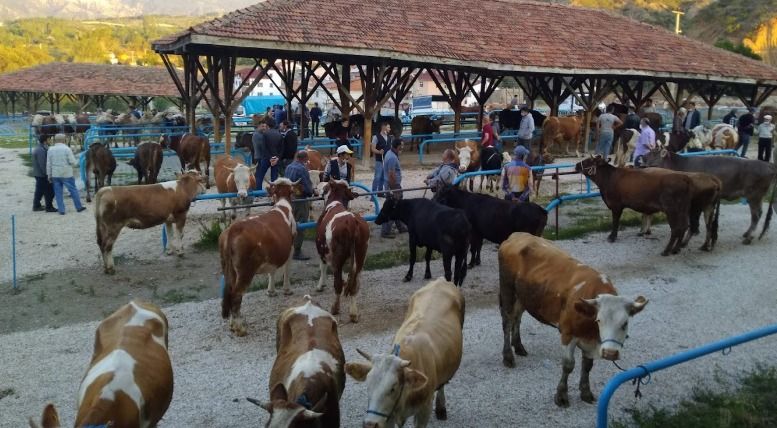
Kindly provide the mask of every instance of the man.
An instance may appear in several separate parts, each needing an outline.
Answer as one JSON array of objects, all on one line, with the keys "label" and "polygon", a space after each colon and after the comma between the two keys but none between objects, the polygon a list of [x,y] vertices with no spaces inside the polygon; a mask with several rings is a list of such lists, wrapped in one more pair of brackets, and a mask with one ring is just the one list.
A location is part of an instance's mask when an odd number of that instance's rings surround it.
[{"label": "man", "polygon": [[610,154],[614,137],[614,126],[622,124],[622,121],[612,113],[612,108],[609,108],[605,113],[600,115],[597,121],[597,130],[599,137],[599,141],[596,149],[596,153],[601,155],[603,158],[607,158]]},{"label": "man", "polygon": [[641,110],[642,114],[649,113],[655,113],[656,111],[652,98],[647,98],[644,105]]},{"label": "man", "polygon": [[700,117],[700,111],[696,110],[696,106],[694,102],[688,102],[687,114],[684,121],[684,128],[689,131],[693,129],[701,124]]},{"label": "man", "polygon": [[261,123],[259,127],[262,137],[258,139],[259,147],[255,144],[255,156],[259,153],[256,174],[257,189],[262,190],[263,180],[268,170],[270,170],[271,177],[270,181],[275,181],[279,176],[280,161],[283,151],[283,141],[280,132],[276,129],[272,128],[266,123]]},{"label": "man", "polygon": [[758,144],[758,160],[767,162],[771,162],[772,157],[771,154],[773,146],[773,141],[775,130],[775,126],[772,122],[772,115],[765,115],[763,118],[763,122],[757,127],[758,137],[759,137]]},{"label": "man", "polygon": [[636,113],[633,107],[629,106],[627,115],[624,120],[624,129],[631,129],[638,130],[641,122],[640,117]]},{"label": "man", "polygon": [[279,105],[277,109],[275,110],[274,115],[274,120],[276,124],[279,124],[287,118],[283,105]]},{"label": "man", "polygon": [[323,175],[323,181],[336,180],[344,180],[348,182],[353,181],[353,168],[349,160],[354,152],[345,145],[340,145],[336,151],[337,156],[329,161],[326,166]]},{"label": "man", "polygon": [[[284,172],[284,176],[293,182],[299,180],[302,187],[301,191],[297,190],[295,197],[300,199],[312,197],[315,192],[307,168],[304,166],[308,159],[307,151],[301,150],[296,153],[295,160],[287,166]],[[297,224],[309,222],[311,201],[294,201],[293,199],[292,204],[293,215]],[[295,237],[293,259],[303,261],[311,258],[302,254],[302,245],[304,237],[303,233],[298,232]]]},{"label": "man", "polygon": [[731,125],[732,126],[736,126],[737,118],[737,114],[736,116],[737,111],[736,109],[732,109],[729,113],[724,116],[722,120],[722,123]]},{"label": "man", "polygon": [[446,149],[443,153],[442,159],[443,163],[428,175],[424,181],[424,183],[431,187],[432,192],[436,192],[445,186],[452,186],[459,172],[456,162],[455,152],[451,149]]},{"label": "man", "polygon": [[322,115],[322,111],[320,108],[318,103],[316,102],[313,107],[310,111],[310,117],[312,125],[314,138],[319,136],[319,128],[320,120]]},{"label": "man", "polygon": [[281,170],[285,172],[286,168],[293,162],[298,145],[298,136],[290,126],[288,120],[284,120],[280,125],[279,130],[281,134],[283,143],[282,162],[282,166]]},{"label": "man", "polygon": [[350,127],[349,118],[344,118],[341,122],[341,126],[336,128],[335,135],[336,140],[338,145],[343,145],[347,146],[352,151],[352,147],[349,140]]},{"label": "man", "polygon": [[[391,148],[384,156],[385,188],[389,190],[394,190],[401,189],[401,166],[398,157],[402,149],[402,139],[398,138],[392,141]],[[392,222],[389,221],[381,225],[381,237],[391,239],[395,237],[392,231]],[[403,233],[407,231],[407,227],[398,220],[394,222],[399,233]],[[398,199],[402,199],[402,192],[391,192],[388,197],[393,197]]]},{"label": "man", "polygon": [[374,157],[375,161],[374,176],[371,188],[373,192],[384,190],[384,180],[385,182],[383,163],[383,156],[386,150],[389,149],[392,140],[392,136],[389,133],[390,124],[387,122],[382,122],[378,133],[374,135],[370,146],[370,150]]},{"label": "man", "polygon": [[752,137],[755,126],[755,118],[754,116],[755,108],[751,107],[738,119],[737,129],[739,136],[739,140],[736,148],[737,150],[742,149],[740,156],[745,159],[751,135]]},{"label": "man", "polygon": [[486,155],[485,152],[488,147],[496,149],[496,145],[498,137],[498,135],[495,131],[492,124],[491,119],[488,115],[484,114],[482,118],[483,123],[481,136],[481,140],[480,159],[485,159]]},{"label": "man", "polygon": [[649,119],[643,118],[640,123],[640,136],[636,144],[634,155],[634,167],[642,167],[643,157],[656,147],[656,136],[654,131],[650,125]]},{"label": "man", "polygon": [[533,117],[527,107],[522,107],[520,111],[521,117],[519,128],[517,135],[518,144],[527,147],[525,148],[530,148],[533,135],[535,129],[535,125]]},{"label": "man", "polygon": [[514,150],[514,157],[512,161],[503,167],[501,175],[502,187],[505,191],[505,195],[504,199],[509,201],[528,202],[531,194],[531,184],[533,181],[531,167],[524,161],[529,154],[529,150],[525,146],[518,145]]},{"label": "man", "polygon": [[53,206],[54,191],[52,185],[47,176],[47,150],[48,152],[47,140],[45,136],[40,136],[38,146],[32,151],[32,160],[33,176],[35,179],[35,186],[33,204],[33,211],[44,211],[44,207],[40,205],[42,196],[45,201],[45,212],[58,212]]},{"label": "man", "polygon": [[71,149],[65,144],[66,138],[64,134],[59,133],[54,136],[54,147],[48,150],[47,154],[46,167],[47,175],[53,184],[59,215],[65,215],[65,208],[63,194],[63,187],[66,187],[72,199],[77,212],[81,212],[85,210],[80,201],[80,197],[73,176],[73,170],[78,164]]},{"label": "man", "polygon": [[518,96],[519,95],[514,95],[511,100],[509,105],[509,109],[515,109],[519,103]]}]

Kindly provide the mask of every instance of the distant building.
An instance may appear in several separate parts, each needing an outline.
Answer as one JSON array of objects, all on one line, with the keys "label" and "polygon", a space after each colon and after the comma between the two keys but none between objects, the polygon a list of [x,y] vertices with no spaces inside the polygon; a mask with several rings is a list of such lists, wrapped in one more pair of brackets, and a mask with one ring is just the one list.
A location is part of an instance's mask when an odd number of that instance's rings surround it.
[{"label": "distant building", "polygon": [[257,70],[252,70],[251,66],[242,69],[236,70],[234,81],[234,87],[237,88],[247,79],[250,85],[258,77],[259,81],[249,94],[251,96],[281,96],[282,94],[280,90],[272,83],[271,78],[279,85],[283,88],[283,84],[275,71],[269,70],[266,74],[262,74]]}]

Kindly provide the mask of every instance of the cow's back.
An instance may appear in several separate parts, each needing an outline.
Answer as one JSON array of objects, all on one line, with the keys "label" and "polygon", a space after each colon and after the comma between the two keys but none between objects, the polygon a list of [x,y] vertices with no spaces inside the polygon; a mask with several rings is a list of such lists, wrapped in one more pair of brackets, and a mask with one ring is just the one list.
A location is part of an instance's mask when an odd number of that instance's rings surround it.
[{"label": "cow's back", "polygon": [[316,247],[322,259],[329,261],[334,247],[348,256],[352,255],[357,245],[365,245],[369,239],[369,226],[363,218],[346,210],[342,204],[338,203],[331,208],[322,212],[318,222],[316,241]]},{"label": "cow's back", "polygon": [[442,233],[452,244],[462,240],[466,242],[471,226],[464,211],[457,209],[451,208],[424,198],[415,199],[401,200],[400,204],[405,205],[404,209],[408,209],[412,212],[411,221],[408,227],[412,227],[418,239],[419,245],[423,245],[427,242],[435,242],[438,236],[438,233]]},{"label": "cow's back", "polygon": [[558,117],[559,127],[561,131],[567,139],[572,139],[576,137],[580,132],[581,124],[580,120],[575,116]]},{"label": "cow's back", "polygon": [[668,197],[680,198],[687,197],[691,189],[691,181],[689,177],[683,174],[661,168],[615,168],[606,186],[600,186],[605,203],[609,206],[612,199],[616,198],[623,205],[638,210],[643,210],[647,213],[659,211],[658,205]]},{"label": "cow's back", "polygon": [[431,119],[427,116],[417,116],[412,118],[411,125],[411,134],[414,135],[424,134],[428,134],[432,133],[431,126]]},{"label": "cow's back", "polygon": [[116,224],[125,224],[132,228],[143,228],[162,224],[172,215],[188,211],[190,201],[181,199],[182,196],[172,189],[165,188],[163,184],[154,184],[152,185],[113,186],[101,188],[97,193],[95,199],[95,214],[97,221]]},{"label": "cow's back", "polygon": [[224,251],[228,251],[233,264],[245,265],[250,264],[256,268],[256,273],[267,273],[272,272],[284,265],[291,254],[278,250],[292,247],[293,236],[284,216],[278,211],[274,209],[266,213],[238,220],[231,225],[222,233],[224,237],[224,247],[222,251],[222,260],[225,256]]},{"label": "cow's back", "polygon": [[689,157],[685,158],[675,154],[670,154],[669,160],[662,160],[662,166],[678,171],[693,172],[701,172],[711,174],[721,180],[722,185],[721,198],[726,199],[733,199],[743,197],[750,190],[756,188],[767,190],[777,173],[777,167],[773,164],[761,161],[744,159],[738,157],[722,156],[709,156]]}]

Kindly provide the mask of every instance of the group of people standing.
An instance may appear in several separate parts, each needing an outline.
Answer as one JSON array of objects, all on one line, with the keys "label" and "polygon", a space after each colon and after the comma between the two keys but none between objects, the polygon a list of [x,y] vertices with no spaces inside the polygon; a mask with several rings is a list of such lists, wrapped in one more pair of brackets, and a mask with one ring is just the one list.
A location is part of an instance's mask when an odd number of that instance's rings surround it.
[{"label": "group of people standing", "polygon": [[[86,208],[81,204],[79,194],[73,174],[73,169],[78,163],[71,149],[65,144],[66,136],[60,133],[53,136],[53,146],[49,148],[49,140],[41,135],[37,146],[32,153],[32,171],[35,182],[35,187],[33,201],[33,211],[57,212],[61,215],[65,215],[64,190],[67,189],[73,201],[74,206],[77,212],[83,212]],[[52,205],[56,199],[56,208]],[[42,199],[46,206],[40,203]]]},{"label": "group of people standing", "polygon": [[758,140],[758,151],[757,158],[762,161],[771,162],[773,145],[775,132],[775,127],[772,116],[768,114],[764,115],[761,122],[758,124],[755,115],[756,109],[753,106],[745,111],[741,116],[737,117],[737,109],[732,109],[723,119],[723,123],[736,127],[739,139],[736,150],[741,150],[740,156],[745,157],[752,136],[757,134]]}]

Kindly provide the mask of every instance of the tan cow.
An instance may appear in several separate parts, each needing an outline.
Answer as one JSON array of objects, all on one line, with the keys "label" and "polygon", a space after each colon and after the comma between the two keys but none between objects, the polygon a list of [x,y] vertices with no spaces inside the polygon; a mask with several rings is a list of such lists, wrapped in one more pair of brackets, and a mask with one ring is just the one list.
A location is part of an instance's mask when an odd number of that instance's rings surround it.
[{"label": "tan cow", "polygon": [[523,312],[527,311],[538,321],[557,328],[561,335],[563,373],[557,388],[555,403],[563,407],[569,406],[567,380],[574,367],[574,354],[576,347],[582,350],[582,369],[580,381],[581,400],[591,403],[596,401],[590,389],[589,376],[595,357],[613,361],[618,360],[627,335],[629,318],[642,310],[648,301],[642,295],[633,300],[617,295],[617,291],[607,276],[578,261],[546,240],[527,233],[515,232],[499,247],[500,291],[499,299],[504,338],[503,351],[503,365],[514,368],[515,362],[511,344],[519,356],[527,355],[520,338],[520,325]]},{"label": "tan cow", "polygon": [[[328,266],[332,268],[334,279],[334,287],[336,298],[331,311],[333,315],[338,315],[340,308],[340,298],[342,294],[351,298],[350,311],[350,321],[358,322],[358,311],[356,299],[359,289],[359,275],[364,265],[366,258],[370,233],[368,224],[363,218],[350,212],[345,208],[345,204],[356,197],[349,187],[348,182],[341,180],[333,180],[325,184],[324,192],[327,196],[325,208],[318,219],[317,228],[316,246],[320,257],[320,276],[317,288],[319,292],[323,291]],[[350,268],[347,284],[343,290],[343,269],[347,264]]]},{"label": "tan cow", "polygon": [[719,149],[735,149],[738,143],[738,139],[739,139],[737,130],[732,126],[728,124],[717,124],[712,128],[711,135],[709,142],[709,145],[712,150]]},{"label": "tan cow", "polygon": [[260,402],[254,399],[248,400],[270,412],[270,420],[266,423],[267,427],[277,428],[319,426],[336,428],[340,426],[340,416],[339,401],[345,386],[344,353],[338,336],[337,323],[333,316],[312,302],[310,296],[305,296],[306,301],[303,305],[287,309],[280,316],[277,323],[276,340],[276,349],[277,355],[271,371],[269,384],[270,401]]},{"label": "tan cow", "polygon": [[295,192],[294,187],[299,184],[284,178],[280,178],[269,184],[268,194],[272,197],[274,208],[263,214],[242,219],[233,223],[219,236],[219,246],[221,265],[224,278],[224,290],[222,300],[222,317],[229,320],[230,330],[239,336],[244,336],[246,332],[245,324],[240,315],[242,298],[256,274],[268,274],[268,294],[272,296],[276,295],[274,277],[275,272],[280,269],[283,273],[283,286],[284,294],[293,294],[289,288],[289,271],[294,239],[297,229],[291,206],[291,195]]},{"label": "tan cow", "polygon": [[[242,162],[230,156],[226,156],[217,160],[214,166],[214,177],[218,193],[237,193],[238,198],[230,198],[230,206],[248,203],[248,192],[252,191],[256,189],[256,180],[254,174],[256,166],[248,167]],[[227,199],[221,199],[222,208],[226,208]],[[236,211],[232,210],[231,218],[236,219]],[[248,208],[246,215],[250,215],[250,208]],[[223,211],[224,218],[226,218],[226,211]]]},{"label": "tan cow", "polygon": [[[153,304],[132,300],[102,321],[97,329],[92,360],[79,388],[77,400],[78,410],[75,422],[76,427],[95,427],[100,426],[123,427],[143,427],[156,426],[167,410],[173,395],[173,372],[168,350],[168,321],[161,309]],[[53,404],[48,404],[43,411],[42,428],[60,427],[58,414]],[[30,426],[37,427],[31,418]]]},{"label": "tan cow", "polygon": [[[165,223],[167,234],[172,240],[166,252],[171,255],[175,250],[179,255],[183,255],[183,232],[189,207],[196,196],[205,192],[202,176],[193,170],[183,174],[176,174],[177,180],[157,184],[114,187],[105,187],[99,190],[95,196],[94,214],[95,212],[97,242],[102,254],[105,274],[114,274],[115,270],[112,253],[112,248],[119,234],[124,227],[135,229],[145,229]],[[173,223],[176,226],[177,249],[174,243]]]},{"label": "tan cow", "polygon": [[553,116],[549,116],[543,123],[542,127],[543,131],[543,140],[544,150],[549,152],[554,143],[558,144],[560,150],[562,141],[566,143],[564,150],[564,154],[569,154],[569,141],[575,144],[575,156],[580,157],[580,143],[581,119],[576,116],[557,117]]},{"label": "tan cow", "polygon": [[326,165],[326,159],[319,151],[312,149],[310,145],[305,146],[305,151],[307,152],[308,158],[305,165],[309,171],[315,170],[319,171],[323,171]]},{"label": "tan cow", "polygon": [[440,278],[417,290],[411,298],[405,319],[394,339],[394,352],[390,355],[370,355],[358,349],[358,351],[369,363],[346,363],[346,373],[359,382],[367,381],[367,408],[363,421],[363,427],[378,428],[400,426],[414,416],[414,427],[427,427],[432,409],[432,400],[436,390],[435,413],[438,420],[447,419],[444,388],[458,370],[462,356],[462,328],[464,320],[465,302],[459,288],[452,283]]}]

